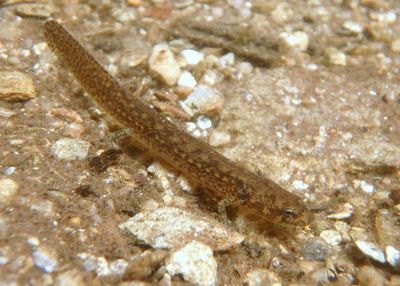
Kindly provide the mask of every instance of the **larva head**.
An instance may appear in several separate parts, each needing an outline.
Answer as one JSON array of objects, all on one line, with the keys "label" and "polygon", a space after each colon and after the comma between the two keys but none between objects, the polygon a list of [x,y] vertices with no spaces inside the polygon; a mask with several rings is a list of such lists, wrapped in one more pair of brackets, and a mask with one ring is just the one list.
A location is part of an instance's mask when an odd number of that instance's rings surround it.
[{"label": "larva head", "polygon": [[269,213],[272,219],[270,220],[274,223],[282,225],[299,226],[304,226],[310,224],[313,218],[313,215],[310,210],[306,207],[301,198],[297,196],[290,193],[286,192],[284,199],[278,201],[273,208],[269,210],[265,210],[265,213]]}]

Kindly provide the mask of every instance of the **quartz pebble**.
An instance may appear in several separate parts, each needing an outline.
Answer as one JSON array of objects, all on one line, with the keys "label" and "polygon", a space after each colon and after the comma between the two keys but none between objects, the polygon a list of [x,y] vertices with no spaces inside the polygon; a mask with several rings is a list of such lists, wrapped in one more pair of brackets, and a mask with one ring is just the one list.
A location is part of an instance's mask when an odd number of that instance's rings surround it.
[{"label": "quartz pebble", "polygon": [[365,241],[360,240],[356,240],[355,243],[359,250],[367,256],[371,258],[376,261],[380,262],[381,263],[385,263],[386,261],[384,253],[378,246],[373,243]]},{"label": "quartz pebble", "polygon": [[389,264],[395,269],[399,271],[400,271],[400,251],[395,248],[392,246],[387,246],[385,250],[386,258]]},{"label": "quartz pebble", "polygon": [[199,113],[204,114],[213,113],[218,111],[222,108],[224,99],[221,93],[215,89],[202,84],[196,86],[186,99],[180,102],[182,109],[191,116]]},{"label": "quartz pebble", "polygon": [[169,47],[166,43],[162,43],[154,46],[151,54],[149,58],[149,65],[150,71],[154,73],[158,76],[162,78],[167,85],[171,86],[175,84],[179,78],[181,74],[181,70],[178,63]]},{"label": "quartz pebble", "polygon": [[54,155],[59,159],[67,160],[69,161],[78,159],[82,160],[86,158],[89,150],[90,144],[86,141],[79,139],[62,138],[56,141],[51,148]]},{"label": "quartz pebble", "polygon": [[16,193],[19,188],[18,184],[13,180],[8,178],[4,179],[1,179],[0,182],[0,204],[5,204],[9,203]]},{"label": "quartz pebble", "polygon": [[185,211],[177,208],[169,207],[163,207],[152,211],[147,211],[141,212],[119,225],[120,228],[129,232],[140,240],[150,245],[155,248],[173,248],[182,246],[194,239],[209,245],[214,250],[219,250],[228,249],[242,242],[243,238],[241,234],[230,230],[223,225],[213,220],[205,218],[200,218]]},{"label": "quartz pebble", "polygon": [[196,65],[201,61],[204,59],[204,54],[195,50],[189,49],[185,49],[187,50],[182,50],[180,54],[185,60],[188,65]]},{"label": "quartz pebble", "polygon": [[324,239],[327,243],[333,246],[337,246],[338,245],[342,242],[342,238],[339,232],[335,230],[325,230],[320,233],[320,237]]},{"label": "quartz pebble", "polygon": [[192,241],[171,255],[166,264],[166,271],[172,275],[181,274],[185,280],[199,286],[211,286],[216,284],[217,268],[217,263],[213,256],[213,253],[210,247],[198,241]]},{"label": "quartz pebble", "polygon": [[32,78],[27,74],[15,71],[11,72],[7,71],[0,71],[0,100],[11,101],[25,101],[36,97],[37,96]]},{"label": "quartz pebble", "polygon": [[196,80],[191,73],[187,71],[183,71],[178,80],[177,85],[180,87],[184,87],[192,89],[197,85],[197,81]]},{"label": "quartz pebble", "polygon": [[364,192],[368,194],[371,194],[375,192],[376,190],[374,186],[370,184],[365,181],[361,180],[354,180],[353,183],[354,187],[359,188]]},{"label": "quartz pebble", "polygon": [[57,258],[55,251],[47,247],[42,246],[33,252],[32,256],[35,266],[46,272],[50,273],[54,271],[58,263]]}]

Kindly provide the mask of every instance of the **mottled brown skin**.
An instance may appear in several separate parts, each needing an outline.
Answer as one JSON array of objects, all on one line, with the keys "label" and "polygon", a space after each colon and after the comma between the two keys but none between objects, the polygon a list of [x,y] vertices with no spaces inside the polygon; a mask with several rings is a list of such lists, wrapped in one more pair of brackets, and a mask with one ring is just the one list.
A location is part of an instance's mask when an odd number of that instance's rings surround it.
[{"label": "mottled brown skin", "polygon": [[114,78],[82,47],[80,43],[57,22],[51,20],[45,23],[45,34],[48,44],[52,49],[99,105],[123,125],[131,128],[137,140],[151,152],[153,156],[170,164],[190,178],[196,181],[203,186],[207,194],[213,200],[218,202],[218,211],[225,211],[225,206],[237,207],[245,217],[263,219],[278,224],[295,226],[308,224],[313,216],[299,197],[286,191],[272,181],[252,173],[223,156],[214,150],[208,145],[194,138],[136,98],[128,95]]}]

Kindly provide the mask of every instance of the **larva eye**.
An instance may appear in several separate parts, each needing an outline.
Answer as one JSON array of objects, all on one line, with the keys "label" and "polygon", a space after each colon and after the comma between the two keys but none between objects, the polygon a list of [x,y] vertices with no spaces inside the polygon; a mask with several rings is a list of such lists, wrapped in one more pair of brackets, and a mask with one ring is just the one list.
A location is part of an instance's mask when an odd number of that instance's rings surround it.
[{"label": "larva eye", "polygon": [[282,210],[282,215],[286,218],[292,218],[296,216],[297,215],[295,211],[289,208],[286,208]]}]

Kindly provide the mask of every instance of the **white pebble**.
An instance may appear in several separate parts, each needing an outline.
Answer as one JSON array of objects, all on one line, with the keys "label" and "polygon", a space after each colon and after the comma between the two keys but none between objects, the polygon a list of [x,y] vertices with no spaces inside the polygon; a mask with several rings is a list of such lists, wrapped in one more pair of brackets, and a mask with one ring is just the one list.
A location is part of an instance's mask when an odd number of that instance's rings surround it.
[{"label": "white pebble", "polygon": [[294,180],[292,184],[295,189],[298,190],[307,190],[309,187],[309,185],[304,182],[300,180]]},{"label": "white pebble", "polygon": [[297,51],[306,51],[308,47],[309,41],[309,39],[308,34],[302,31],[298,31],[291,33],[285,32],[281,33],[280,36],[284,41],[287,47],[292,50]]},{"label": "white pebble", "polygon": [[186,87],[192,89],[197,85],[197,82],[193,75],[189,72],[187,71],[183,71],[178,80],[177,85],[181,87]]},{"label": "white pebble", "polygon": [[400,251],[395,248],[391,246],[387,246],[385,250],[386,254],[386,258],[389,264],[394,268],[398,270],[400,270]]},{"label": "white pebble", "polygon": [[214,70],[207,70],[203,76],[201,81],[206,84],[210,86],[212,86],[221,81],[223,77],[222,76],[218,71]]},{"label": "white pebble", "polygon": [[181,51],[180,55],[184,58],[188,65],[196,65],[201,61],[204,59],[204,54],[195,50],[190,49],[186,49]]},{"label": "white pebble", "polygon": [[0,204],[5,204],[10,202],[13,197],[16,193],[19,187],[17,183],[14,180],[6,178],[7,179],[1,179],[0,182]]},{"label": "white pebble", "polygon": [[4,171],[4,174],[8,175],[12,175],[14,173],[16,169],[16,167],[12,166],[4,168],[3,173]]},{"label": "white pebble", "polygon": [[356,246],[367,256],[381,263],[385,263],[386,261],[384,253],[380,248],[373,243],[365,241],[358,240],[356,241],[355,242]]},{"label": "white pebble", "polygon": [[196,86],[186,99],[180,102],[182,109],[191,116],[195,114],[200,113],[204,114],[218,111],[222,108],[223,102],[223,96],[219,91],[215,89],[202,84]]},{"label": "white pebble", "polygon": [[196,123],[198,127],[202,130],[204,130],[208,129],[212,127],[212,123],[211,119],[203,115],[200,115],[197,119]]},{"label": "white pebble", "polygon": [[103,257],[97,257],[93,255],[85,253],[79,253],[78,256],[80,259],[84,260],[83,266],[86,271],[94,272],[99,276],[106,276],[111,274],[111,272],[109,268],[107,260]]},{"label": "white pebble", "polygon": [[223,225],[213,220],[204,217],[200,218],[184,210],[172,207],[163,207],[150,211],[143,211],[128,219],[126,222],[119,225],[120,229],[128,231],[138,239],[150,245],[154,248],[172,248],[181,247],[195,239],[207,244],[215,250],[220,250],[227,249],[242,242],[244,236],[227,228]]},{"label": "white pebble", "polygon": [[344,22],[343,21],[342,27],[347,30],[355,34],[359,34],[363,32],[363,27],[358,23],[348,20]]},{"label": "white pebble", "polygon": [[30,237],[27,239],[27,243],[31,246],[32,246],[36,247],[40,245],[40,240],[36,237]]},{"label": "white pebble", "polygon": [[86,141],[79,139],[62,138],[56,141],[51,148],[53,153],[57,158],[65,160],[75,160],[77,159],[82,160],[86,158],[89,150],[90,144]]},{"label": "white pebble", "polygon": [[235,63],[235,55],[232,53],[227,53],[218,59],[218,64],[220,67],[224,67],[231,66]]},{"label": "white pebble", "polygon": [[54,271],[57,265],[57,260],[55,252],[45,247],[40,247],[35,251],[33,252],[32,256],[35,266],[46,272],[50,273]]},{"label": "white pebble", "polygon": [[335,230],[325,230],[320,233],[320,237],[326,241],[329,244],[333,246],[337,246],[338,245],[342,242],[342,238],[339,232]]},{"label": "white pebble", "polygon": [[203,286],[211,286],[216,284],[217,268],[217,263],[213,256],[213,253],[210,247],[197,241],[193,241],[171,255],[171,257],[166,264],[166,271],[172,275],[181,274],[185,280],[196,285]]},{"label": "white pebble", "polygon": [[118,259],[110,263],[109,268],[111,272],[111,274],[122,276],[124,274],[127,267],[129,263],[123,259]]},{"label": "white pebble", "polygon": [[249,74],[253,71],[253,67],[251,63],[247,62],[240,62],[237,66],[239,72],[243,74]]},{"label": "white pebble", "polygon": [[348,203],[346,203],[340,211],[333,214],[326,216],[330,219],[332,219],[341,220],[346,219],[351,217],[354,211],[354,206]]},{"label": "white pebble", "polygon": [[353,183],[354,187],[359,188],[363,191],[368,194],[371,194],[375,192],[376,190],[374,186],[370,184],[365,181],[361,180],[354,180]]},{"label": "white pebble", "polygon": [[374,11],[370,13],[370,17],[374,20],[376,20],[380,22],[388,24],[392,24],[396,21],[397,17],[395,12],[394,11],[382,12],[378,12]]},{"label": "white pebble", "polygon": [[170,86],[174,85],[177,81],[181,74],[181,70],[178,63],[169,47],[166,43],[162,43],[154,46],[152,52],[149,58],[149,67],[152,72],[161,77],[166,84]]}]

